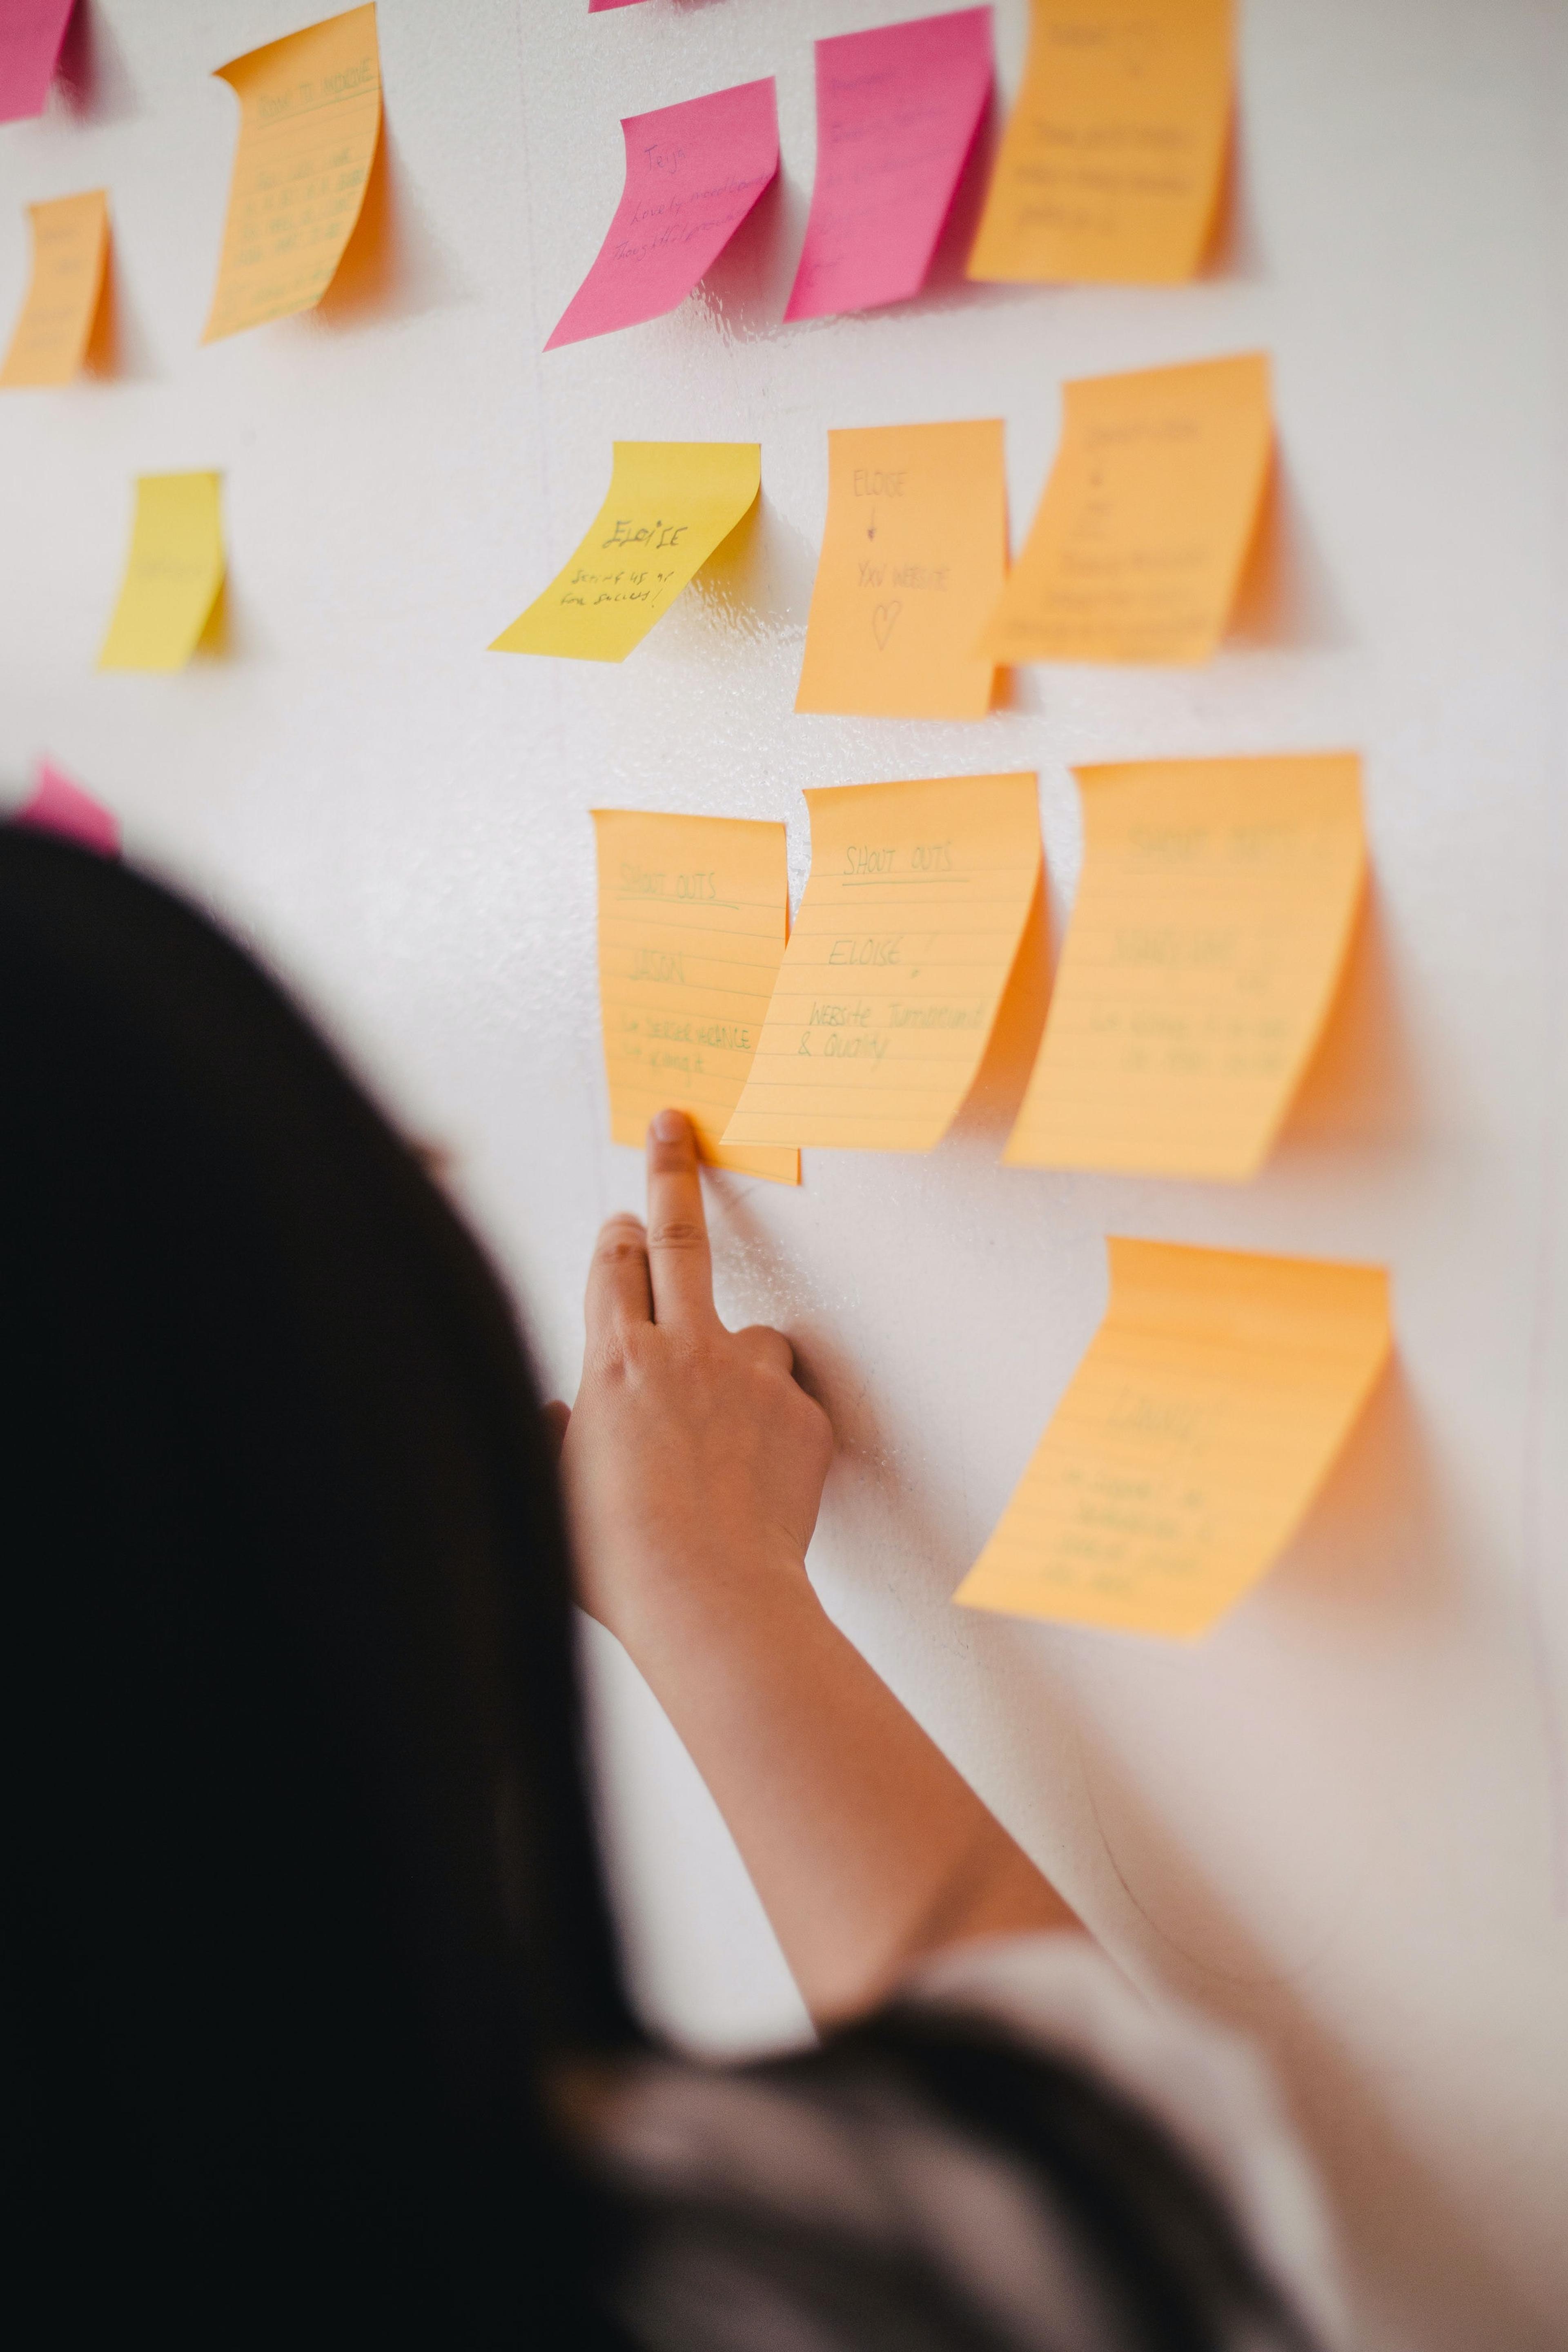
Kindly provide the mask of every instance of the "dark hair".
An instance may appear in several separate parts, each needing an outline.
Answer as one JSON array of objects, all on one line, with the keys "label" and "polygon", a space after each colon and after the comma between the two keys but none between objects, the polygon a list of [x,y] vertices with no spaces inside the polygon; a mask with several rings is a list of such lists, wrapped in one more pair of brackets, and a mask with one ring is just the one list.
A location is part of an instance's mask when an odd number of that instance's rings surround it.
[{"label": "dark hair", "polygon": [[595,2340],[578,2304],[598,2221],[546,2135],[535,2091],[543,2057],[633,2041],[585,1801],[564,1539],[533,1386],[495,1280],[437,1191],[301,1016],[239,950],[165,890],[66,845],[0,826],[0,1337],[5,1371],[5,2196],[10,2234],[61,2335],[147,2302],[168,2341],[300,2338],[512,2341],[521,2302],[538,2342]]},{"label": "dark hair", "polygon": [[[857,2352],[1002,2352],[1018,2341],[910,2242],[889,2244],[749,2189],[583,2176],[551,2126],[541,2090],[552,2061],[637,2051],[591,1830],[571,1631],[567,1550],[534,1388],[499,1286],[445,1199],[279,988],[199,915],[152,883],[47,837],[0,828],[0,1345],[5,1349],[4,2030],[0,2107],[13,2305],[30,2304],[61,2341],[154,2324],[162,2344],[607,2347],[636,2339],[682,2352],[753,2341],[741,2313]],[[1118,2314],[1118,2345],[1215,2352],[1246,2327],[1258,2346],[1306,2343],[1213,2191],[1152,2123],[1081,2070],[908,2009],[889,2011],[751,2076],[847,2115],[879,2102],[997,2150],[1068,2226]]]}]

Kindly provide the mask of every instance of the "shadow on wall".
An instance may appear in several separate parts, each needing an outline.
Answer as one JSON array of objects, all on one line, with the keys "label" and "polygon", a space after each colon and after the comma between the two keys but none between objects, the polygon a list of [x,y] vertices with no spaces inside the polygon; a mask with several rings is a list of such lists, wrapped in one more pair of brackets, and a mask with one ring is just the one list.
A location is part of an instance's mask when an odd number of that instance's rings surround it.
[{"label": "shadow on wall", "polygon": [[[1232,1975],[1183,1967],[1177,1949],[1155,1931],[1163,1949],[1147,1969],[1263,2044],[1323,2177],[1352,2277],[1358,2280],[1366,2342],[1422,2345],[1423,2352],[1474,2352],[1480,2346],[1508,2347],[1508,2352],[1551,2352],[1561,2341],[1560,2322],[1527,2304],[1488,2242],[1486,2220],[1456,2198],[1405,2141],[1357,2062],[1311,2009],[1301,1989],[1269,1973],[1266,1956],[1236,1923],[1184,1853],[1169,1856],[1169,1866],[1181,1880],[1186,1914],[1206,1948],[1225,1950],[1243,1962]],[[1079,1725],[1100,1811],[1114,1810],[1120,1831],[1152,1853],[1171,1843],[1143,1796],[1128,1780],[1102,1733]]]},{"label": "shadow on wall", "polygon": [[1324,1032],[1302,1077],[1280,1131],[1275,1154],[1359,1145],[1413,1142],[1422,1118],[1418,1075],[1410,1044],[1396,959],[1380,887],[1372,877],[1359,914],[1342,979]]},{"label": "shadow on wall", "polygon": [[1212,235],[1196,274],[1201,280],[1259,281],[1268,275],[1256,220],[1247,130],[1239,106],[1234,109]]},{"label": "shadow on wall", "polygon": [[681,308],[694,310],[704,325],[732,341],[756,341],[774,332],[780,325],[806,218],[806,196],[787,178],[782,167],[716,257]]},{"label": "shadow on wall", "polygon": [[83,122],[110,123],[133,119],[142,110],[119,40],[96,0],[76,0],[60,47],[54,85],[68,111]]},{"label": "shadow on wall", "polygon": [[111,215],[108,254],[100,301],[83,360],[83,370],[91,378],[121,382],[153,381],[159,375],[149,342],[126,296],[124,276]]},{"label": "shadow on wall", "polygon": [[1225,650],[1326,651],[1342,649],[1354,642],[1352,628],[1308,520],[1285,451],[1277,448],[1225,638]]},{"label": "shadow on wall", "polygon": [[816,571],[816,554],[801,532],[785,521],[763,493],[697,573],[685,598],[678,601],[668,619],[678,619],[682,604],[696,605],[706,619],[754,642],[767,642],[804,633]]},{"label": "shadow on wall", "polygon": [[407,318],[467,299],[470,290],[424,214],[384,119],[367,181],[362,209],[330,286],[312,311],[302,315],[330,331],[356,328],[369,318]]}]

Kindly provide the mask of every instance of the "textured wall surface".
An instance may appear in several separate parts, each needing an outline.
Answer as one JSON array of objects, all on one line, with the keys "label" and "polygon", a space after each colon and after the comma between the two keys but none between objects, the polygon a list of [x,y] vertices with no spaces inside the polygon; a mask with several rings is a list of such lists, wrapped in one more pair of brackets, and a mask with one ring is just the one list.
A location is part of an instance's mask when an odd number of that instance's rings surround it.
[{"label": "textured wall surface", "polygon": [[[831,1607],[1129,1969],[1252,2027],[1270,2048],[1332,2188],[1357,2274],[1368,2340],[1389,2352],[1542,2352],[1568,2336],[1568,1990],[1561,1787],[1568,1674],[1568,1181],[1563,685],[1568,536],[1568,12],[1549,0],[1247,0],[1236,178],[1214,269],[1179,291],[971,288],[951,237],[925,298],[883,314],[780,328],[814,167],[811,37],[924,11],[930,0],[668,0],[589,17],[584,0],[380,0],[386,150],[366,232],[321,312],[202,350],[237,117],[213,66],[301,22],[301,0],[89,0],[46,119],[0,131],[0,320],[26,284],[24,202],[106,184],[115,230],[115,372],[60,394],[0,394],[0,770],[13,796],[43,749],[121,813],[131,854],[194,889],[279,963],[401,1118],[455,1154],[455,1182],[517,1288],[552,1383],[571,1393],[584,1265],[598,1219],[639,1194],[636,1158],[607,1144],[597,1045],[589,805],[604,803],[784,817],[802,876],[805,785],[1020,767],[1038,770],[1055,938],[1070,908],[1079,850],[1073,761],[1352,746],[1364,752],[1375,898],[1333,1034],[1269,1170],[1245,1190],[1004,1171],[984,1116],[926,1160],[808,1153],[800,1193],[721,1180],[711,1193],[725,1307],[795,1332],[842,1435],[814,1564]],[[1048,469],[1063,377],[1264,346],[1274,355],[1282,457],[1279,497],[1233,644],[1204,672],[1023,671],[1007,707],[974,725],[797,719],[791,709],[825,496],[827,425],[1005,415],[1016,535]],[[1193,1651],[969,1616],[948,1606],[1102,1311],[1106,1232],[1386,1261],[1394,1270],[1401,1360],[1290,1553],[1227,1624]],[[590,1638],[607,1829],[639,1983],[654,2017],[715,2049],[800,2030],[799,2008],[732,1850],[690,1768],[619,1654]],[[510,658],[483,650],[568,553],[602,496],[612,436],[761,438],[761,520],[622,668]],[[619,116],[773,70],[778,77],[784,176],[696,297],[667,320],[543,356],[542,343],[595,251],[621,184]],[[176,677],[93,675],[140,470],[221,467],[231,567],[223,641]],[[1001,81],[1016,87],[1025,0],[997,0]]]}]

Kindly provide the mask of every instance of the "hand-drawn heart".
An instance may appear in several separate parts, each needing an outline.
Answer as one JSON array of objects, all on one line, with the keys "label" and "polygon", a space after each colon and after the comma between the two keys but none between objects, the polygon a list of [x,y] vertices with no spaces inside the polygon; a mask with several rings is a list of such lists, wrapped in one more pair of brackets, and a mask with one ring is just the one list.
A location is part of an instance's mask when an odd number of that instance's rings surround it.
[{"label": "hand-drawn heart", "polygon": [[872,615],[873,633],[879,649],[885,651],[893,627],[901,611],[901,601],[893,600],[876,606]]}]

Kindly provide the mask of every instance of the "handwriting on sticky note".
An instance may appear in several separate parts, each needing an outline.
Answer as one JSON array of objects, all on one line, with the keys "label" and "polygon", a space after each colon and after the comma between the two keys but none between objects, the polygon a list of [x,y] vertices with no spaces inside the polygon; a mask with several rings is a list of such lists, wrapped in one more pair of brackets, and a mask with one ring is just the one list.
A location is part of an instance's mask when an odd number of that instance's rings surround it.
[{"label": "handwriting on sticky note", "polygon": [[1387,1276],[1380,1268],[1111,1239],[1109,1310],[992,1538],[954,1598],[969,1606],[1146,1633],[1189,1638],[1205,1631],[1261,1577],[1290,1538],[1366,1400],[1392,1347]]},{"label": "handwriting on sticky note", "polygon": [[1258,520],[1272,450],[1268,362],[1261,353],[1067,383],[1061,442],[1036,520],[982,643],[995,660],[1196,664],[1210,656],[1224,634]]},{"label": "handwriting on sticky note", "polygon": [[543,593],[495,641],[489,649],[619,662],[641,641],[701,566],[754,504],[760,490],[760,449],[757,444],[621,442],[615,444],[611,485],[604,505],[572,558]]},{"label": "handwriting on sticky note", "polygon": [[1194,275],[1212,232],[1222,182],[1232,103],[1232,0],[1035,0],[1025,79],[998,155],[967,274],[977,279],[1173,283]]},{"label": "handwriting on sticky note", "polygon": [[363,5],[258,48],[217,69],[240,101],[241,121],[216,286],[203,341],[208,342],[313,307],[329,287],[360,213],[381,127],[381,93],[375,7]]},{"label": "handwriting on sticky note", "polygon": [[666,1106],[683,1109],[692,1120],[702,1157],[716,1165],[793,1183],[799,1181],[799,1153],[792,1147],[729,1147],[721,1140],[752,1065],[788,932],[786,828],[760,821],[602,810],[594,812],[598,859],[598,947],[603,1039],[615,1141],[641,1146],[651,1117]]},{"label": "handwriting on sticky note", "polygon": [[545,346],[549,349],[651,320],[674,309],[692,290],[777,173],[779,153],[774,85],[771,77],[622,121],[626,165],[625,190],[598,256]]},{"label": "handwriting on sticky note", "polygon": [[940,1140],[966,1096],[983,1058],[1021,938],[1042,862],[1035,776],[1010,773],[808,791],[812,835],[812,868],[744,1092],[725,1132],[725,1142],[925,1150]]},{"label": "handwriting on sticky note", "polygon": [[43,112],[75,0],[7,0],[0,12],[0,123],[37,117]]},{"label": "handwriting on sticky note", "polygon": [[114,815],[46,759],[39,761],[32,793],[15,816],[16,824],[68,837],[102,856],[116,856],[120,848],[120,826]]},{"label": "handwriting on sticky note", "polygon": [[144,476],[138,480],[132,543],[119,600],[98,661],[100,668],[169,671],[182,667],[190,657],[210,617],[222,585],[225,569],[220,511],[220,477],[215,472]]},{"label": "handwriting on sticky note", "polygon": [[992,79],[991,8],[986,6],[817,40],[816,47],[817,159],[805,239],[784,318],[794,320],[858,310],[906,299],[920,292],[985,108]]},{"label": "handwriting on sticky note", "polygon": [[0,373],[0,387],[40,387],[63,385],[76,377],[86,355],[101,294],[110,237],[106,194],[98,190],[28,206],[32,246],[32,268],[28,291]]},{"label": "handwriting on sticky note", "polygon": [[1358,761],[1352,754],[1188,761],[1080,769],[1085,862],[1041,1049],[1005,1158],[1013,1164],[1117,1170],[1173,1176],[1242,1179],[1254,1175],[1267,1156],[1327,1017],[1349,944],[1366,871]]},{"label": "handwriting on sticky note", "polygon": [[973,647],[1002,590],[1007,557],[1003,426],[996,421],[830,431],[828,511],[808,624],[796,710],[916,717],[979,718],[990,706],[994,667]]}]

